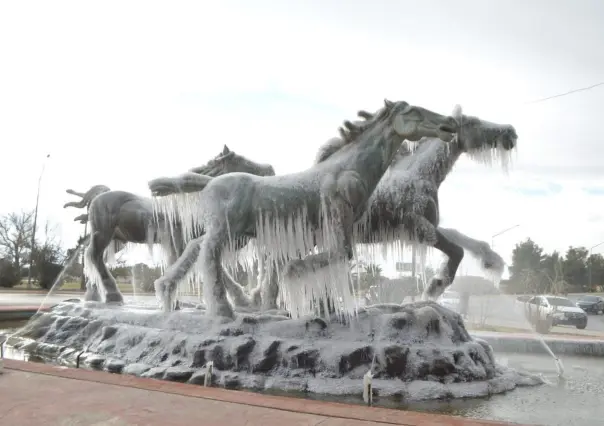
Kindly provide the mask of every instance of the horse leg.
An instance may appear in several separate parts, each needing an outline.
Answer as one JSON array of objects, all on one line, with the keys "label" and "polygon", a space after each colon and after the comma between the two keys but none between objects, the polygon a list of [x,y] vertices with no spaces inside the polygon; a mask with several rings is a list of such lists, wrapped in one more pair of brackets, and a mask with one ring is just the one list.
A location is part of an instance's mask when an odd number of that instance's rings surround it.
[{"label": "horse leg", "polygon": [[250,295],[252,306],[256,307],[260,307],[262,303],[262,291],[264,283],[263,282],[265,278],[266,269],[265,266],[266,258],[264,255],[260,254],[258,262],[258,283],[255,288],[251,290]]},{"label": "horse leg", "polygon": [[[91,264],[96,270],[100,278],[100,284],[102,284],[105,292],[105,303],[123,303],[123,297],[117,286],[117,284],[107,267],[103,259],[105,250],[112,241],[112,235],[104,236],[99,232],[94,232],[91,236],[90,242],[86,252],[85,260]],[[98,285],[99,283],[92,283],[92,285]]]},{"label": "horse leg", "polygon": [[207,309],[206,313],[211,316],[221,316],[230,318],[234,318],[234,312],[230,303],[227,298],[225,279],[221,262],[224,241],[228,239],[228,234],[227,229],[221,230],[208,229],[206,234],[200,246],[199,253],[201,264],[201,273],[204,291],[203,291]]},{"label": "horse leg", "polygon": [[462,233],[455,229],[438,227],[438,230],[449,240],[460,246],[472,256],[481,262],[481,266],[488,274],[492,275],[495,282],[500,278],[504,271],[505,263],[501,256],[493,250],[487,242],[476,240]]},{"label": "horse leg", "polygon": [[155,281],[154,286],[156,291],[156,295],[160,301],[163,311],[168,312],[174,310],[176,300],[175,300],[177,284],[185,278],[199,257],[201,243],[205,240],[205,236],[201,236],[188,242],[180,257],[175,261],[165,270],[164,275]]},{"label": "horse leg", "polygon": [[86,291],[84,295],[84,301],[88,301],[101,302],[101,296],[98,290],[98,288],[96,284],[91,282],[92,281],[88,280],[86,282]]},{"label": "horse leg", "polygon": [[234,279],[222,265],[221,267],[224,280],[224,284],[228,293],[231,297],[236,307],[249,307],[253,304],[251,298],[246,295],[243,286],[236,282]]},{"label": "horse leg", "polygon": [[268,269],[268,273],[263,277],[261,298],[262,300],[262,309],[264,311],[278,308],[277,301],[279,291],[278,280],[278,269],[274,265],[270,265]]},{"label": "horse leg", "polygon": [[[251,292],[251,306],[258,307],[263,311],[275,309],[278,309],[277,299],[279,291],[278,280],[278,267],[271,265],[267,257],[263,256],[258,266],[259,272],[259,284]],[[280,265],[281,268],[284,265]]]},{"label": "horse leg", "polygon": [[443,263],[424,291],[423,298],[430,300],[436,300],[439,296],[443,294],[446,288],[451,285],[456,275],[459,266],[464,256],[464,252],[463,248],[453,242],[443,235],[439,229],[434,229],[434,233],[436,240],[433,247],[444,253],[447,258]]}]

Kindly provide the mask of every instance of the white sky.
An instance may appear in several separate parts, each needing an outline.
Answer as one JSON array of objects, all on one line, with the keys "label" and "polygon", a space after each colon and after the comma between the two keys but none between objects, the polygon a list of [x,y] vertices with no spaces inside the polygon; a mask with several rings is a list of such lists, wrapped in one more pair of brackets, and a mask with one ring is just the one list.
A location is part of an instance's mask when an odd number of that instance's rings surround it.
[{"label": "white sky", "polygon": [[38,178],[46,154],[51,154],[42,180],[39,217],[59,224],[64,245],[73,246],[84,227],[71,221],[82,212],[61,206],[74,199],[63,192],[69,187],[83,192],[95,183],[148,196],[147,181],[158,176],[177,174],[216,155],[226,142],[233,150],[256,161],[271,163],[280,175],[309,167],[319,145],[334,135],[342,120],[353,118],[358,109],[377,109],[385,97],[419,105],[447,114],[459,102],[466,112],[491,121],[514,124],[520,137],[516,165],[509,175],[462,159],[440,190],[442,225],[456,228],[474,237],[489,241],[494,233],[519,223],[519,227],[497,238],[496,249],[508,261],[514,244],[529,236],[548,250],[564,250],[570,245],[592,246],[604,240],[604,151],[601,127],[604,87],[533,105],[522,103],[604,81],[604,5],[601,1],[490,0],[396,0],[216,1],[89,1],[4,1],[0,6],[0,124],[2,212],[34,208]]}]

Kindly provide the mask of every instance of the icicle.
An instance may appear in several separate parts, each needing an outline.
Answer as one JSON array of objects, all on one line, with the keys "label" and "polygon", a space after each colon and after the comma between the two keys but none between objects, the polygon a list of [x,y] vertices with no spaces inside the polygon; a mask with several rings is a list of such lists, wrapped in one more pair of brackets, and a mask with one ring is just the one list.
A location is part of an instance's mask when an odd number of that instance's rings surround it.
[{"label": "icicle", "polygon": [[467,156],[478,163],[488,166],[492,166],[499,163],[505,173],[509,172],[510,166],[512,164],[513,154],[513,150],[506,150],[499,145],[497,148],[485,147],[481,149],[469,150],[466,153]]},{"label": "icicle", "polygon": [[334,309],[338,318],[355,316],[358,308],[356,296],[349,277],[350,269],[348,261],[333,257],[328,265],[314,271],[305,268],[299,277],[283,277],[280,288],[280,296],[285,309],[291,314],[292,318],[297,318],[308,315],[314,314],[322,307],[326,313],[330,310],[328,304]]}]

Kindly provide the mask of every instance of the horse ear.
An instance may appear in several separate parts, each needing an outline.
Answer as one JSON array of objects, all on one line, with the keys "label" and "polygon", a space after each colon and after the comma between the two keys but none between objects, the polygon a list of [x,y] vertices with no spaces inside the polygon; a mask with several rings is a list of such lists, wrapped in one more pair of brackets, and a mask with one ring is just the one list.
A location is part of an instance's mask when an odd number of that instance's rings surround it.
[{"label": "horse ear", "polygon": [[347,120],[342,124],[350,131],[355,131],[357,130],[357,126],[351,122]]},{"label": "horse ear", "polygon": [[395,103],[387,99],[384,99],[384,104],[386,108],[390,108],[393,107],[394,104]]},{"label": "horse ear", "polygon": [[229,153],[230,152],[231,152],[227,145],[225,144],[223,148],[222,154],[224,155]]},{"label": "horse ear", "polygon": [[455,119],[459,121],[459,120],[462,116],[462,108],[458,103],[454,108],[452,114],[452,115]]}]

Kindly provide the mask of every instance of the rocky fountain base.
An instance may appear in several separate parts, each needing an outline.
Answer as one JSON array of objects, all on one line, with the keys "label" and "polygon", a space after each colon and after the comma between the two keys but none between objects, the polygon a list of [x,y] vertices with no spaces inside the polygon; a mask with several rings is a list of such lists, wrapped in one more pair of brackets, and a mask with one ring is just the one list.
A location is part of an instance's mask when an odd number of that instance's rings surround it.
[{"label": "rocky fountain base", "polygon": [[459,315],[430,301],[401,305],[377,305],[363,308],[350,324],[344,324],[335,317],[329,320],[316,317],[293,320],[281,312],[239,313],[234,321],[223,318],[206,318],[203,309],[187,308],[168,314],[147,307],[111,306],[91,302],[81,303],[65,302],[37,316],[6,342],[9,347],[53,362],[146,377],[198,384],[203,385],[208,361],[213,361],[212,386],[261,390],[295,391],[344,395],[361,395],[363,391],[363,375],[372,368],[374,394],[382,396],[398,396],[406,401],[483,396],[508,391],[516,387],[541,384],[541,379],[496,364],[491,347],[486,342],[470,337]]}]

